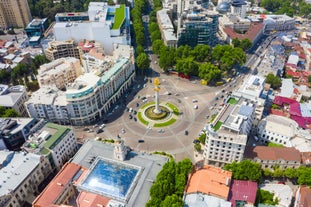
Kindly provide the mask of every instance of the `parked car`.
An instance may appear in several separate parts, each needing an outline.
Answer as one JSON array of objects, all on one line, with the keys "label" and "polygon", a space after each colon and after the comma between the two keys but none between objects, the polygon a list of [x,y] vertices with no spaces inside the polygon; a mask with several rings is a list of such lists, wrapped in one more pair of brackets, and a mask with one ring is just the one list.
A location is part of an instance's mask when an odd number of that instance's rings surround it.
[{"label": "parked car", "polygon": [[185,135],[187,135],[189,134],[188,130],[185,130],[184,134],[185,132]]},{"label": "parked car", "polygon": [[138,143],[144,143],[144,140],[140,139],[139,138]]},{"label": "parked car", "polygon": [[200,143],[200,141],[196,139],[194,139],[193,142],[195,144]]},{"label": "parked car", "polygon": [[98,134],[103,132],[105,131],[101,129],[97,129],[99,130],[96,130],[96,134]]}]

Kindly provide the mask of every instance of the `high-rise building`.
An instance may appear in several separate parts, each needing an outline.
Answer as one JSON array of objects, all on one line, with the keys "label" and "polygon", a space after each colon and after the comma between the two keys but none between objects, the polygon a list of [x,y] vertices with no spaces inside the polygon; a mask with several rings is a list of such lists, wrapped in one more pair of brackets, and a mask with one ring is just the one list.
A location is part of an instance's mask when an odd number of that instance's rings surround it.
[{"label": "high-rise building", "polygon": [[26,27],[31,20],[32,19],[29,7],[27,0],[4,0],[0,1],[0,28],[19,27]]}]

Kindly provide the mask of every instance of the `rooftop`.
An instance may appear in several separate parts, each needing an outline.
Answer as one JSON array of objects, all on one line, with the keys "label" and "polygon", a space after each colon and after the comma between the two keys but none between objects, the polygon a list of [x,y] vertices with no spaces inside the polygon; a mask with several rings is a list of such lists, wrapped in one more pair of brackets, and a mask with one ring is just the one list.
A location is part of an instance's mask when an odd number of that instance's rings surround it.
[{"label": "rooftop", "polygon": [[199,192],[204,194],[209,195],[215,196],[226,200],[228,198],[231,180],[232,174],[232,172],[221,170],[223,169],[219,168],[213,166],[205,165],[202,169],[198,170],[192,174],[188,182],[188,186],[186,190],[186,194],[197,193]]},{"label": "rooftop", "polygon": [[248,31],[244,34],[240,34],[235,32],[232,28],[228,27],[225,27],[224,30],[227,35],[232,39],[238,38],[240,40],[247,38],[252,41],[254,41],[255,40],[257,36],[263,28],[264,27],[263,23],[259,23],[259,22],[257,23],[252,23]]},{"label": "rooftop", "polygon": [[301,162],[301,155],[299,151],[293,147],[273,147],[261,146],[257,146],[255,147],[246,147],[244,154],[245,158],[252,159],[257,158],[263,160],[270,160],[279,161],[277,160],[292,161]]},{"label": "rooftop", "polygon": [[112,29],[120,29],[120,28],[124,22],[125,20],[125,6],[126,5],[122,4],[118,7],[120,8],[116,8],[115,13],[114,19],[114,23]]},{"label": "rooftop", "polygon": [[278,206],[290,206],[292,200],[293,194],[293,192],[290,186],[281,184],[265,184],[259,187],[262,189],[268,191],[271,193],[275,193],[273,194],[279,199]]},{"label": "rooftop", "polygon": [[264,88],[265,78],[261,76],[251,75],[243,84],[239,89],[239,93],[240,92],[246,95],[250,96],[254,98],[256,97],[259,98]]},{"label": "rooftop", "polygon": [[185,204],[185,207],[230,207],[232,206],[231,202],[227,201],[224,199],[213,196],[200,193],[191,193],[193,194],[188,194],[186,195],[184,200]]},{"label": "rooftop", "polygon": [[301,187],[300,187],[298,191],[299,191],[300,195],[298,198],[295,198],[298,200],[299,206],[296,207],[305,206],[311,206],[311,189],[309,187],[305,186]]},{"label": "rooftop", "polygon": [[26,94],[26,90],[24,86],[20,85],[9,87],[6,85],[1,85],[0,83],[0,106],[9,107],[11,107],[15,105],[16,103],[20,98],[22,96]]},{"label": "rooftop", "polygon": [[236,201],[247,201],[247,203],[255,204],[257,189],[258,187],[257,182],[240,180],[233,180],[233,182],[230,189],[229,196],[228,200],[232,203],[232,206],[236,206]]}]

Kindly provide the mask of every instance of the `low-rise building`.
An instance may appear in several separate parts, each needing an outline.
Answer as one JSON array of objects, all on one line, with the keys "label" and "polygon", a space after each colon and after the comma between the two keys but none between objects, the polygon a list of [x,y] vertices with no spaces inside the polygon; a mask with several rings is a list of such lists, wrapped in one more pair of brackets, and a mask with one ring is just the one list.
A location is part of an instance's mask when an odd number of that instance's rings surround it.
[{"label": "low-rise building", "polygon": [[253,206],[255,205],[257,189],[258,189],[258,185],[257,182],[252,181],[238,180],[233,180],[232,183],[229,194],[228,201],[232,202],[232,206],[241,206],[239,205],[243,204],[243,206],[250,205],[248,206]]},{"label": "low-rise building", "polygon": [[47,159],[42,156],[31,153],[20,152],[6,151],[0,151],[0,206],[7,207],[20,207],[29,206],[32,202],[35,197],[34,196],[41,192],[38,187],[51,172],[51,168],[50,164]]},{"label": "low-rise building", "polygon": [[265,184],[262,186],[260,186],[260,189],[268,191],[274,194],[274,198],[277,198],[278,200],[278,206],[287,207],[288,207],[291,205],[293,197],[293,191],[290,186],[281,184]]},{"label": "low-rise building", "polygon": [[175,33],[174,32],[174,27],[172,22],[168,14],[168,9],[164,9],[157,11],[157,19],[159,27],[161,34],[162,39],[165,45],[169,47],[177,47],[177,38]]},{"label": "low-rise building", "polygon": [[253,102],[242,97],[229,97],[227,105],[226,103],[211,124],[206,125],[206,141],[204,151],[205,163],[214,165],[218,166],[222,166],[227,163],[231,163],[234,161],[238,162],[242,160],[244,151],[249,134],[252,128],[252,124],[254,119],[255,110],[256,106]]},{"label": "low-rise building", "polygon": [[73,39],[68,39],[70,40],[58,41],[52,41],[48,43],[48,47],[44,52],[46,56],[47,59],[51,61],[61,58],[68,57],[73,57],[79,59],[81,58],[82,52],[79,48],[78,46]]},{"label": "low-rise building", "polygon": [[27,139],[29,135],[33,134],[33,133],[44,125],[44,120],[40,120],[31,118],[2,118],[4,119],[0,119],[0,139],[4,142],[7,149],[12,150],[20,150],[20,148],[24,143]]},{"label": "low-rise building", "polygon": [[300,186],[296,193],[295,199],[296,197],[294,207],[298,207],[311,206],[311,191],[310,187],[306,186]]},{"label": "low-rise building", "polygon": [[80,60],[73,57],[69,57],[65,58],[61,58],[53,61],[49,63],[44,64],[40,66],[37,77],[40,88],[44,85],[54,85],[59,89],[65,89],[67,84],[69,84],[73,82],[78,76],[82,75],[84,71],[80,64]]},{"label": "low-rise building", "polygon": [[291,168],[298,168],[301,164],[301,154],[298,150],[293,147],[287,148],[289,147],[273,147],[261,146],[257,146],[255,147],[250,147],[245,150],[244,157],[245,159],[249,159],[261,164],[262,168],[271,169],[275,169],[273,168],[278,167],[282,169]]},{"label": "low-rise building", "polygon": [[227,201],[229,194],[230,187],[231,183],[232,172],[221,170],[223,169],[212,166],[206,165],[201,169],[199,169],[192,173],[188,181],[185,192],[184,199],[185,204],[190,207],[205,206],[213,206],[230,207],[231,203]]},{"label": "low-rise building", "polygon": [[25,86],[19,85],[9,87],[8,85],[4,85],[0,84],[0,106],[4,107],[6,109],[13,109],[18,112],[19,115],[27,117],[28,115],[25,107],[24,104],[27,100],[28,98]]},{"label": "low-rise building", "polygon": [[53,169],[60,170],[63,165],[78,151],[78,146],[73,129],[68,127],[55,124],[51,123],[46,123],[44,126],[31,136],[29,136],[27,140],[22,147],[23,151],[34,153],[46,157],[50,162]]}]

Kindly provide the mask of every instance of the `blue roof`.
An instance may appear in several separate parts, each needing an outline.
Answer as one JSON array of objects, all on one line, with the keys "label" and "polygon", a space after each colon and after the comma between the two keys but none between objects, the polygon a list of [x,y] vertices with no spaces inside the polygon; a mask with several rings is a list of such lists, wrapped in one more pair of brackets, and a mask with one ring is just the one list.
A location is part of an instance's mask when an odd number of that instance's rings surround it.
[{"label": "blue roof", "polygon": [[240,108],[239,112],[238,114],[248,117],[250,117],[253,112],[253,108],[249,106],[245,105],[242,105]]}]

